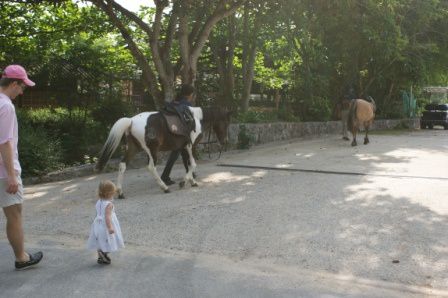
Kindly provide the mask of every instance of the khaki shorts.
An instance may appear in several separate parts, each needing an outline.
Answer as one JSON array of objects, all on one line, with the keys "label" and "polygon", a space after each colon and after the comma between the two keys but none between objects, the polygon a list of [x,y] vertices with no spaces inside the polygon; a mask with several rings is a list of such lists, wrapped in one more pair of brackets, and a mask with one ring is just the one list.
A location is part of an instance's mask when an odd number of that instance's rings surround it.
[{"label": "khaki shorts", "polygon": [[7,186],[7,179],[5,178],[0,178],[0,207],[3,208],[17,204],[22,204],[23,202],[23,192],[24,194],[22,181],[20,176],[16,176],[19,184],[17,193],[13,194],[10,194],[6,192]]}]

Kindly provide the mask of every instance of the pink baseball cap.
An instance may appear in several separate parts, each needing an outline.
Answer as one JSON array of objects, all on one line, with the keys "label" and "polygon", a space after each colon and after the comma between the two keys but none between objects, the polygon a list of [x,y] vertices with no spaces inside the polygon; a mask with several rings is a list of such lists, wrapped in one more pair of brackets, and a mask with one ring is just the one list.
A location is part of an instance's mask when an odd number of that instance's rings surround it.
[{"label": "pink baseball cap", "polygon": [[30,86],[34,86],[35,84],[34,82],[29,79],[26,71],[22,66],[18,65],[9,65],[4,69],[2,77],[5,78],[15,79],[19,79],[23,81],[25,85]]}]

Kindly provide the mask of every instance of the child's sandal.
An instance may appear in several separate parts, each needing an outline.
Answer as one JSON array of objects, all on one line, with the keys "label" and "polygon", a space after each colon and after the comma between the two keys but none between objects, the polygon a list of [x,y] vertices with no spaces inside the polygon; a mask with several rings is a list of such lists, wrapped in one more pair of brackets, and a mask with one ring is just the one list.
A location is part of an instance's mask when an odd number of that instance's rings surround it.
[{"label": "child's sandal", "polygon": [[99,255],[97,262],[99,264],[109,264],[111,263],[110,259],[106,256],[104,252],[100,251],[98,251],[98,257]]}]

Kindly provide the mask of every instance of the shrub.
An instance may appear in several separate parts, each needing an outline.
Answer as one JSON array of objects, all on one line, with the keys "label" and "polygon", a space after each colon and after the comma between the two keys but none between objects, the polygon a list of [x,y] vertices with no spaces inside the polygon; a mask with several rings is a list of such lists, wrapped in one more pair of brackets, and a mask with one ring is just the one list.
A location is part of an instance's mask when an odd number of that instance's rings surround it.
[{"label": "shrub", "polygon": [[300,120],[300,118],[294,115],[293,110],[290,108],[286,108],[286,106],[282,106],[277,112],[277,116],[278,120],[289,122],[299,122]]},{"label": "shrub", "polygon": [[76,109],[70,111],[62,108],[52,109],[47,108],[43,109],[20,111],[18,114],[20,124],[24,126],[28,126],[40,131],[44,131],[50,139],[57,140],[60,145],[60,152],[62,159],[66,165],[80,164],[85,162],[85,155],[90,156],[97,153],[92,151],[96,144],[101,143],[107,136],[108,128],[93,119],[87,111]]},{"label": "shrub", "polygon": [[238,139],[237,148],[240,149],[249,149],[252,145],[254,141],[254,137],[249,133],[248,132],[246,126],[243,124],[242,123],[239,127]]},{"label": "shrub", "polygon": [[242,123],[259,123],[275,121],[277,120],[277,116],[275,112],[269,111],[264,111],[250,110],[246,112],[240,112],[236,117],[237,122]]},{"label": "shrub", "polygon": [[93,119],[98,122],[107,127],[111,127],[118,119],[129,116],[133,114],[133,108],[131,104],[122,100],[118,98],[112,98],[104,99],[96,103],[92,110],[91,114]]},{"label": "shrub", "polygon": [[308,101],[306,105],[307,109],[306,108],[307,113],[305,115],[305,120],[308,121],[326,121],[330,120],[331,116],[331,107],[330,103],[326,98],[314,96],[313,99]]},{"label": "shrub", "polygon": [[20,133],[18,146],[20,162],[22,167],[22,174],[24,177],[31,176],[38,176],[59,169],[63,167],[62,156],[62,148],[59,141],[51,138],[47,133],[39,128],[35,129],[27,125],[21,126],[19,133]]}]

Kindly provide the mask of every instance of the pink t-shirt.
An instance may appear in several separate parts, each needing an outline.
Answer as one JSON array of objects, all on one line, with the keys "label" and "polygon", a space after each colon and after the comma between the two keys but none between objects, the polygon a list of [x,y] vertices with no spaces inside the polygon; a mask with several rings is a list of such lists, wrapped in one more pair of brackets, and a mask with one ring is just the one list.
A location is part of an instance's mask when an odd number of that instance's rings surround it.
[{"label": "pink t-shirt", "polygon": [[[0,93],[0,144],[3,144],[9,141],[12,141],[13,149],[13,158],[14,168],[16,172],[20,175],[21,169],[18,157],[18,126],[17,119],[14,106],[11,101],[9,97],[2,93]],[[2,159],[0,154],[0,179],[8,177],[5,166]]]}]

